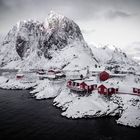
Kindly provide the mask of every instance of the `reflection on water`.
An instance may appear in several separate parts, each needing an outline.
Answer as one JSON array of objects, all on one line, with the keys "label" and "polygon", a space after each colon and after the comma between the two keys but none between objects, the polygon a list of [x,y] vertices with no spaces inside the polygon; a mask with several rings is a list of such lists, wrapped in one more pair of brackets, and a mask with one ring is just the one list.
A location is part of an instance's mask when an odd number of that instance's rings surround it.
[{"label": "reflection on water", "polygon": [[121,139],[126,140],[130,139],[133,140],[139,137],[140,128],[134,129],[136,128],[131,128],[123,126],[120,126],[115,123],[114,119],[110,118],[86,119],[81,119],[73,120],[65,118],[60,115],[61,111],[53,106],[52,105],[52,101],[54,100],[42,100],[40,101],[36,100],[30,96],[28,91],[24,90],[0,90],[0,140],[5,139],[3,138],[8,138],[9,140],[13,138],[18,139],[48,139],[66,139],[64,140],[71,139],[85,139],[90,140],[88,139],[99,140],[109,140],[114,139],[116,140]]}]

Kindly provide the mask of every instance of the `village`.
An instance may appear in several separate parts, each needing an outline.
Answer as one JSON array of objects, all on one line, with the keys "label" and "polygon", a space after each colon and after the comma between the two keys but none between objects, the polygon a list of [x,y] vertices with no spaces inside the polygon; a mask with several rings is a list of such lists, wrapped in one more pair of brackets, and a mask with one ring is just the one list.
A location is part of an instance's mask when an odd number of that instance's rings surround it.
[{"label": "village", "polygon": [[[98,94],[109,96],[113,94],[128,94],[140,96],[140,88],[139,83],[140,79],[140,75],[130,68],[127,70],[122,70],[115,72],[110,71],[102,68],[92,69],[88,66],[83,70],[74,70],[72,71],[62,70],[58,68],[51,68],[47,70],[42,69],[36,70],[30,70],[30,72],[17,71],[16,76],[16,80],[22,82],[31,82],[38,79],[41,80],[47,79],[51,81],[55,81],[60,82],[65,81],[66,83],[66,88],[68,88],[69,89],[71,93],[75,93],[81,96],[88,95],[95,92],[100,93]],[[30,76],[32,75],[33,72],[35,76]],[[33,80],[28,80],[30,79],[29,76]]]}]

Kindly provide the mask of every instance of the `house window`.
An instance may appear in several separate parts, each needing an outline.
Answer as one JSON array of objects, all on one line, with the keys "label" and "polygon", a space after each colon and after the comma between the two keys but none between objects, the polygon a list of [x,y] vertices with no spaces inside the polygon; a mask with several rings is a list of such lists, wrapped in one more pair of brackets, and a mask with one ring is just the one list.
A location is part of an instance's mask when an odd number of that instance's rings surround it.
[{"label": "house window", "polygon": [[73,87],[75,84],[75,82],[73,82]]},{"label": "house window", "polygon": [[71,85],[71,81],[70,82],[69,80],[68,85]]},{"label": "house window", "polygon": [[113,90],[110,88],[109,91],[110,92]]},{"label": "house window", "polygon": [[74,82],[73,81],[73,86],[76,86],[78,84]]},{"label": "house window", "polygon": [[97,89],[100,91],[101,91],[101,88]]},{"label": "house window", "polygon": [[104,89],[104,92],[107,92],[107,89]]},{"label": "house window", "polygon": [[136,93],[138,92],[138,89],[137,88],[133,88],[133,92]]}]

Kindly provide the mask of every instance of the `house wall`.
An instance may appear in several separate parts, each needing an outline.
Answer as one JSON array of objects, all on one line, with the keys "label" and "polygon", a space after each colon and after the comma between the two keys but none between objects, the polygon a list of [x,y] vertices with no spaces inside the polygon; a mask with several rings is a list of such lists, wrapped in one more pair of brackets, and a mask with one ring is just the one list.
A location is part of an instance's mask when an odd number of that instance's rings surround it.
[{"label": "house wall", "polygon": [[106,87],[102,85],[98,87],[98,93],[103,94],[107,94],[108,92]]},{"label": "house wall", "polygon": [[72,84],[72,81],[68,81],[67,84],[69,86],[73,85]]},{"label": "house wall", "polygon": [[84,83],[81,83],[80,85],[80,89],[81,88],[85,89],[85,86],[88,86]]},{"label": "house wall", "polygon": [[110,75],[106,72],[104,71],[100,73],[99,76],[99,77],[101,81],[105,81],[105,80],[109,79]]},{"label": "house wall", "polygon": [[108,90],[108,94],[111,94],[116,93],[116,89],[112,88],[109,88]]}]

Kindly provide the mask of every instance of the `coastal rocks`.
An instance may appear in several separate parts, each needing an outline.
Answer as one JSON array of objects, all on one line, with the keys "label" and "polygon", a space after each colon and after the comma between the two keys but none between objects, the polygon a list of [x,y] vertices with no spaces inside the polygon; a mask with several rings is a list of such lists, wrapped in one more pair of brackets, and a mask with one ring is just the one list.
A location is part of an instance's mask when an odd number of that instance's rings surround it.
[{"label": "coastal rocks", "polygon": [[58,95],[61,91],[63,85],[65,81],[60,82],[56,83],[55,81],[51,81],[46,79],[42,81],[39,81],[37,82],[37,86],[33,87],[35,88],[29,93],[33,94],[36,99],[44,99],[53,98],[57,96],[58,96]]},{"label": "coastal rocks", "polygon": [[118,116],[119,118],[120,119],[116,120],[118,124],[121,124],[133,127],[137,127],[140,126],[140,97],[138,96],[134,97],[133,95],[113,95],[113,96],[109,98],[98,94],[99,93],[93,93],[89,96],[86,96],[80,97],[75,94],[71,93],[68,92],[70,91],[64,90],[66,91],[62,91],[54,100],[54,105],[61,108],[63,110],[62,115],[62,116],[66,116],[68,118],[74,118],[72,119],[81,118],[90,118],[108,116]]}]

